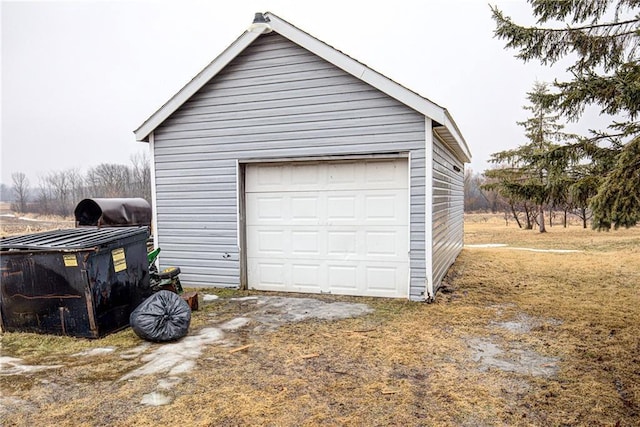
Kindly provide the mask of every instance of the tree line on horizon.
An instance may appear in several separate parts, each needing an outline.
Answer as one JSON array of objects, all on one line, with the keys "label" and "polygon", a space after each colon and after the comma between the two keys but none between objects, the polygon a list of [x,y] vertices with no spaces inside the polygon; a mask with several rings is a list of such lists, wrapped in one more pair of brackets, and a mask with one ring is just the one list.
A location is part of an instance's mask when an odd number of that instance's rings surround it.
[{"label": "tree line on horizon", "polygon": [[9,192],[12,210],[19,213],[31,213],[66,216],[72,215],[75,207],[80,201],[86,198],[120,198],[139,197],[151,202],[151,178],[149,157],[146,152],[132,155],[130,159],[130,165],[110,163],[103,163],[89,169],[84,173],[74,168],[56,171],[52,171],[40,176],[36,186],[32,186],[24,172],[16,172],[11,175],[12,185],[8,189],[3,183],[3,201]]},{"label": "tree line on horizon", "polygon": [[[464,213],[490,213],[503,215],[506,224],[513,220],[521,229],[533,229],[539,226],[539,216],[538,207],[529,200],[505,197],[494,186],[497,180],[487,177],[486,172],[475,172],[470,168],[466,168],[464,178]],[[554,202],[545,205],[545,224],[552,226],[560,224],[565,228],[578,221],[583,228],[588,228],[591,222],[592,213],[588,206],[576,204],[570,196],[562,199],[562,203]]]}]

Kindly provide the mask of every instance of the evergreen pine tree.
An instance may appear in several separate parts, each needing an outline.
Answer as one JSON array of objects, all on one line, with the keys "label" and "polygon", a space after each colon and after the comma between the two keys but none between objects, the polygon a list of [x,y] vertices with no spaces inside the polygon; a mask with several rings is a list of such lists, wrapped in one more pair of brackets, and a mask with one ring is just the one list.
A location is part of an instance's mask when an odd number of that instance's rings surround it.
[{"label": "evergreen pine tree", "polygon": [[529,105],[522,108],[531,112],[531,117],[525,121],[517,123],[524,127],[526,136],[529,142],[520,146],[516,149],[503,151],[492,154],[490,162],[509,165],[503,168],[485,172],[486,176],[498,179],[497,189],[502,191],[504,196],[533,203],[537,207],[538,217],[538,224],[540,232],[545,232],[544,208],[553,198],[564,199],[567,163],[565,158],[556,158],[548,154],[558,147],[560,142],[570,137],[561,131],[565,127],[557,122],[560,116],[553,111],[551,107],[544,104],[543,100],[548,92],[546,84],[536,82],[532,92],[528,93]]},{"label": "evergreen pine tree", "polygon": [[640,124],[637,120],[640,110],[640,0],[529,0],[539,26],[529,27],[517,25],[496,7],[491,8],[496,25],[495,36],[506,41],[506,47],[518,50],[517,57],[526,62],[535,59],[546,65],[550,65],[569,55],[576,58],[575,63],[568,68],[572,80],[554,83],[555,91],[546,95],[541,102],[555,108],[568,119],[578,119],[587,105],[598,105],[601,113],[623,117],[623,121],[613,123],[606,132],[596,133],[575,143],[557,149],[552,156],[576,162],[583,159],[593,162],[592,177],[581,184],[600,182],[596,196],[592,200],[591,206],[594,215],[593,228],[604,229],[632,226],[640,222],[640,176],[627,169],[632,168],[637,172]]}]

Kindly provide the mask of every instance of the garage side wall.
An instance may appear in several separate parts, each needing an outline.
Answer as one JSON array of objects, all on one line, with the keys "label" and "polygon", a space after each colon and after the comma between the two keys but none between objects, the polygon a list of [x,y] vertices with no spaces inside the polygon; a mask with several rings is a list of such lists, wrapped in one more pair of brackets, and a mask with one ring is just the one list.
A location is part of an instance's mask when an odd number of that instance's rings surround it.
[{"label": "garage side wall", "polygon": [[464,164],[454,156],[434,134],[433,139],[433,195],[432,222],[433,256],[432,261],[434,293],[439,286],[449,267],[453,264],[463,245],[464,196],[463,192],[464,170]]},{"label": "garage side wall", "polygon": [[275,33],[260,37],[163,123],[154,133],[158,235],[162,266],[177,265],[182,269],[181,279],[189,286],[239,286],[240,266],[238,243],[237,164],[246,160],[396,153],[410,153],[410,241],[411,297],[424,297],[425,283],[425,195],[425,123],[424,116]]}]

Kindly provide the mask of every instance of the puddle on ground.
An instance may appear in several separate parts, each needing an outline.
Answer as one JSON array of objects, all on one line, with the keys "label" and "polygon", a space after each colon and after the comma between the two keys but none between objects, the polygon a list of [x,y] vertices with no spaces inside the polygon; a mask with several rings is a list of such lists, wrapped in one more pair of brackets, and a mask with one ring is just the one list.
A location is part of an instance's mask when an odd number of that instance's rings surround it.
[{"label": "puddle on ground", "polygon": [[547,319],[540,319],[529,316],[524,313],[519,313],[514,320],[499,322],[492,322],[489,324],[513,333],[527,333],[544,325],[547,326],[557,326],[563,323],[559,320],[551,318]]},{"label": "puddle on ground", "polygon": [[530,316],[524,313],[519,313],[514,320],[507,321],[501,322],[491,322],[490,325],[498,327],[514,333],[528,333],[534,328],[538,326],[542,323],[540,320]]},{"label": "puddle on ground", "polygon": [[[480,369],[484,371],[493,368],[508,372],[514,372],[527,375],[546,377],[554,377],[558,371],[558,358],[544,356],[530,349],[525,348],[522,344],[516,341],[511,341],[506,344],[509,348],[505,349],[496,343],[497,337],[484,337],[482,338],[474,338],[468,341],[468,345],[472,350],[472,359],[480,364]],[[554,319],[542,319],[530,316],[525,313],[520,312],[513,319],[499,322],[490,322],[489,326],[507,331],[516,334],[526,334],[543,325],[560,325],[561,321]],[[501,317],[503,307],[496,306],[497,315]]]},{"label": "puddle on ground", "polygon": [[31,412],[37,410],[33,403],[25,400],[9,396],[0,396],[0,419],[12,413],[21,412],[23,413],[27,411]]},{"label": "puddle on ground", "polygon": [[475,338],[468,341],[468,345],[472,350],[472,359],[480,364],[480,371],[486,371],[492,368],[498,369],[507,372],[513,372],[527,375],[545,377],[552,377],[556,375],[558,371],[558,358],[546,357],[532,350],[520,348],[511,348],[505,351],[497,344],[489,338]]}]

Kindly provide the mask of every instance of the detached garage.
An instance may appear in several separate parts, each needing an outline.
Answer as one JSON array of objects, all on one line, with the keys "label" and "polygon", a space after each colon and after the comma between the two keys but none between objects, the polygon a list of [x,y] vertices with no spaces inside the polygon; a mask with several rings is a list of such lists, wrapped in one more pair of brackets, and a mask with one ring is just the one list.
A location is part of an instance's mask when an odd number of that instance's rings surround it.
[{"label": "detached garage", "polygon": [[162,248],[161,265],[180,265],[183,284],[196,287],[221,286],[263,290],[408,298],[419,301],[431,300],[463,245],[463,164],[470,161],[469,149],[449,113],[443,108],[387,78],[270,13],[259,14],[247,31],[135,131],[137,140],[150,143],[152,166],[155,243]]}]

